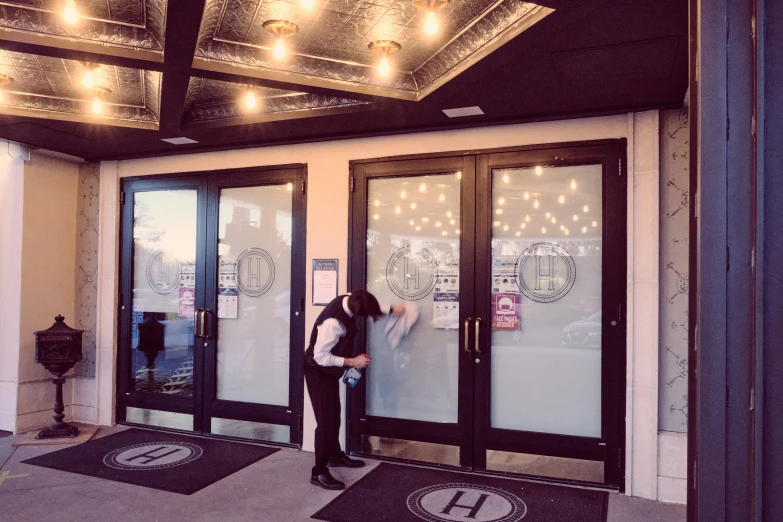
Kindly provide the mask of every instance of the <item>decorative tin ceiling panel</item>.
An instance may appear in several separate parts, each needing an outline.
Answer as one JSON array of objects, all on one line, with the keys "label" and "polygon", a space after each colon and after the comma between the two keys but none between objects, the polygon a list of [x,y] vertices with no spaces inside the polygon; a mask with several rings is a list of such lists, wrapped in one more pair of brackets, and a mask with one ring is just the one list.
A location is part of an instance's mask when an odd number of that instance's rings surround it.
[{"label": "decorative tin ceiling panel", "polygon": [[199,124],[208,124],[214,126],[221,126],[286,119],[300,118],[337,113],[350,112],[367,108],[369,103],[352,99],[261,87],[252,88],[258,102],[258,108],[252,111],[245,108],[243,101],[249,87],[235,83],[191,77],[182,124],[188,125]]},{"label": "decorative tin ceiling panel", "polygon": [[[550,13],[551,9],[520,0],[451,0],[438,15],[440,30],[431,37],[424,32],[425,13],[415,8],[410,0],[322,0],[319,8],[311,12],[305,11],[297,0],[207,0],[196,56],[197,67],[226,71],[225,64],[249,67],[248,73],[257,77],[418,100]],[[267,20],[285,20],[296,24],[298,32],[285,41],[290,55],[284,60],[276,60],[272,54],[275,38],[262,27]],[[394,72],[384,79],[377,72],[378,56],[367,48],[375,40],[393,40],[402,47],[392,58]]]},{"label": "decorative tin ceiling panel", "polygon": [[0,113],[114,125],[156,129],[159,115],[161,74],[157,72],[140,70],[107,65],[101,66],[94,70],[95,86],[109,90],[102,92],[101,98],[103,109],[100,115],[93,114],[93,92],[82,85],[85,69],[81,62],[9,51],[0,51],[0,72],[13,78],[12,82],[4,86]]},{"label": "decorative tin ceiling panel", "polygon": [[59,37],[82,42],[125,47],[162,53],[163,49],[166,11],[166,0],[78,0],[77,5],[80,20],[74,25],[65,24],[62,13],[64,4],[63,0],[1,0],[0,5],[0,27],[16,32],[32,33],[40,36]]}]

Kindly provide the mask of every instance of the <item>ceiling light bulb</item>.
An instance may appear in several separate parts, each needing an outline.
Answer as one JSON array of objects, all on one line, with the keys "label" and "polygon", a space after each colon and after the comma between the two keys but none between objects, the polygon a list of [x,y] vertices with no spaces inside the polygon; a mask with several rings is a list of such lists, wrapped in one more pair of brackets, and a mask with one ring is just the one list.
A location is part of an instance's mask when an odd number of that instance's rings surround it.
[{"label": "ceiling light bulb", "polygon": [[396,206],[395,211],[398,214],[402,213],[401,212],[401,210],[400,206]]},{"label": "ceiling light bulb", "polygon": [[446,216],[450,218],[453,215],[451,211],[449,211],[451,210],[447,211]]},{"label": "ceiling light bulb", "polygon": [[496,212],[497,215],[501,215],[503,212],[503,210],[501,209],[497,209]]},{"label": "ceiling light bulb", "polygon": [[519,231],[517,231],[516,234],[517,237],[521,236],[521,232]]},{"label": "ceiling light bulb", "polygon": [[420,231],[421,229],[420,225],[419,227],[418,225],[415,229],[416,231]]},{"label": "ceiling light bulb", "polygon": [[565,235],[569,235],[570,233],[567,227],[565,230]]},{"label": "ceiling light bulb", "polygon": [[577,186],[575,179],[572,179],[570,185],[571,190],[576,190]]},{"label": "ceiling light bulb", "polygon": [[101,98],[95,97],[92,104],[92,109],[93,113],[97,114],[101,114],[102,112],[102,103],[100,99]]},{"label": "ceiling light bulb", "polygon": [[423,182],[419,187],[420,192],[425,192],[426,190],[426,186]]},{"label": "ceiling light bulb", "polygon": [[456,222],[454,219],[451,219],[450,222],[450,224],[454,225]]},{"label": "ceiling light bulb", "polygon": [[437,33],[438,29],[437,17],[435,11],[427,11],[425,19],[425,32],[429,35],[433,35]]},{"label": "ceiling light bulb", "polygon": [[529,194],[528,192],[525,192],[523,196],[524,200],[529,200],[530,195]]},{"label": "ceiling light bulb", "polygon": [[557,222],[556,218],[554,217],[552,217],[551,220],[553,224],[556,224]]},{"label": "ceiling light bulb", "polygon": [[448,232],[444,230],[442,233],[443,237],[444,236],[448,235]]},{"label": "ceiling light bulb", "polygon": [[594,221],[593,220],[592,225],[594,228],[597,227],[597,223],[598,222]]},{"label": "ceiling light bulb", "polygon": [[543,171],[542,167],[540,166],[536,166],[535,169],[535,174],[539,176],[542,175]]},{"label": "ceiling light bulb", "polygon": [[442,223],[439,221],[438,220],[435,224],[436,227],[441,227]]},{"label": "ceiling light bulb", "polygon": [[544,227],[542,227],[541,231],[545,234],[546,232],[546,228]]},{"label": "ceiling light bulb", "polygon": [[374,206],[377,207],[380,205],[379,199],[378,201],[377,198],[374,202]]},{"label": "ceiling light bulb", "polygon": [[547,212],[546,214],[545,212],[545,216],[547,219],[551,218],[551,213]]},{"label": "ceiling light bulb", "polygon": [[587,227],[583,227],[582,232],[585,233],[587,232]]},{"label": "ceiling light bulb", "polygon": [[77,23],[78,19],[78,13],[75,0],[65,0],[65,5],[63,15],[65,22],[72,25]]},{"label": "ceiling light bulb", "polygon": [[503,230],[506,231],[507,231],[509,227],[508,225],[504,225]]},{"label": "ceiling light bulb", "polygon": [[402,190],[401,194],[401,198],[406,198],[406,191],[404,190]]},{"label": "ceiling light bulb", "polygon": [[91,89],[94,87],[95,83],[94,75],[92,70],[86,69],[82,79],[84,87]]},{"label": "ceiling light bulb", "polygon": [[522,229],[526,228],[526,223],[522,223],[520,227],[520,228],[524,228]]},{"label": "ceiling light bulb", "polygon": [[445,195],[443,194],[442,193],[439,197],[439,201],[443,202],[444,200],[445,202]]},{"label": "ceiling light bulb", "polygon": [[279,60],[283,59],[286,53],[285,40],[282,38],[277,38],[274,47],[274,57]]},{"label": "ceiling light bulb", "polygon": [[416,207],[416,203],[411,203],[410,207],[411,209],[415,209]]},{"label": "ceiling light bulb", "polygon": [[257,103],[255,95],[253,91],[249,90],[246,92],[245,99],[245,104],[248,109],[253,109],[256,107]]},{"label": "ceiling light bulb", "polygon": [[388,76],[388,75],[390,71],[390,67],[389,60],[387,56],[382,56],[380,60],[379,67],[379,74],[384,77]]},{"label": "ceiling light bulb", "polygon": [[457,179],[461,179],[462,178],[462,174],[461,171],[458,171],[457,174]]},{"label": "ceiling light bulb", "polygon": [[561,231],[564,231],[565,230],[565,226],[563,225],[560,226]]},{"label": "ceiling light bulb", "polygon": [[379,218],[379,214],[375,214],[373,217],[373,219],[378,220]]},{"label": "ceiling light bulb", "polygon": [[537,199],[534,202],[534,208],[539,208],[540,205]]},{"label": "ceiling light bulb", "polygon": [[313,9],[314,5],[314,0],[300,0],[300,4],[302,8],[308,11]]},{"label": "ceiling light bulb", "polygon": [[579,221],[577,220],[579,219],[577,214],[574,214],[573,216],[573,220],[575,221]]},{"label": "ceiling light bulb", "polygon": [[564,204],[565,202],[565,197],[562,195],[560,195],[558,200],[560,204]]},{"label": "ceiling light bulb", "polygon": [[0,90],[0,102],[4,101],[3,100],[3,92],[1,88]]},{"label": "ceiling light bulb", "polygon": [[505,200],[502,196],[501,198],[499,198],[498,202],[501,206],[502,205],[505,203]]},{"label": "ceiling light bulb", "polygon": [[459,229],[455,230],[455,233],[459,235],[461,233]]},{"label": "ceiling light bulb", "polygon": [[500,225],[500,222],[498,221],[494,221],[493,223],[493,227],[494,226],[496,227]]},{"label": "ceiling light bulb", "polygon": [[409,222],[412,227],[415,223],[415,221],[414,220],[410,220],[410,222]]},{"label": "ceiling light bulb", "polygon": [[528,215],[525,216],[525,221],[528,222],[531,220],[530,216]]},{"label": "ceiling light bulb", "polygon": [[504,183],[509,183],[510,179],[508,175],[509,174],[504,174],[503,179]]},{"label": "ceiling light bulb", "polygon": [[426,222],[425,223],[429,221],[429,218],[427,217],[423,217],[422,220],[422,222]]},{"label": "ceiling light bulb", "polygon": [[583,210],[586,214],[589,210],[589,208],[586,204],[583,208]]}]

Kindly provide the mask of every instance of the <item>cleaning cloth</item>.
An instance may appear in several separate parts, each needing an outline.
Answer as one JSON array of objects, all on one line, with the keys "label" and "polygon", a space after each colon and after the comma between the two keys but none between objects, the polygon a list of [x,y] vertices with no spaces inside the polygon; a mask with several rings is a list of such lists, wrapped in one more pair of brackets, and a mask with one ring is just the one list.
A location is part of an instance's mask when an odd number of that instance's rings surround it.
[{"label": "cleaning cloth", "polygon": [[412,302],[408,302],[404,304],[405,310],[400,316],[391,316],[385,330],[388,341],[392,349],[396,349],[402,340],[406,337],[417,320],[419,316],[418,306]]}]

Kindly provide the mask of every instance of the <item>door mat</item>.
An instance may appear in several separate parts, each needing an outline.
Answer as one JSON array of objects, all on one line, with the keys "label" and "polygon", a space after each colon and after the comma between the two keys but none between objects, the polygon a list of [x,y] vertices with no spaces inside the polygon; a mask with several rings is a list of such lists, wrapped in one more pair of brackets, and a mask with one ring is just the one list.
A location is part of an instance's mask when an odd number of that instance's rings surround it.
[{"label": "door mat", "polygon": [[23,461],[23,463],[85,475],[177,493],[189,495],[248,466],[278,451],[277,449],[205,438],[193,437],[169,433],[134,429],[124,431],[68,448]]},{"label": "door mat", "polygon": [[597,491],[508,479],[382,463],[317,513],[310,518],[333,522],[364,522],[372,520],[385,520],[397,522],[515,522],[523,520],[527,522],[606,522],[609,493]]}]

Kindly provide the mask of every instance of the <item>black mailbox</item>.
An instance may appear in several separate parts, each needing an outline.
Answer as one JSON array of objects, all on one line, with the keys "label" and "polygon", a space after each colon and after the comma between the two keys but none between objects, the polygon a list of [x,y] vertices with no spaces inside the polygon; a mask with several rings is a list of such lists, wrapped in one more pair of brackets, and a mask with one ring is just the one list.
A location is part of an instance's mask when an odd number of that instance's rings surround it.
[{"label": "black mailbox", "polygon": [[35,332],[36,344],[35,361],[41,364],[55,376],[53,382],[56,386],[56,396],[54,408],[54,423],[40,432],[36,438],[49,438],[74,437],[78,435],[79,431],[77,427],[63,422],[64,416],[64,407],[62,389],[65,380],[63,376],[78,362],[82,360],[82,337],[83,331],[71,328],[64,323],[64,317],[59,315],[55,319],[55,324],[46,330]]},{"label": "black mailbox", "polygon": [[64,323],[64,317],[58,315],[55,319],[55,323],[49,329],[35,332],[36,343],[35,362],[46,366],[51,365],[70,365],[63,373],[67,372],[75,363],[82,360],[82,337],[83,331],[71,328]]}]

